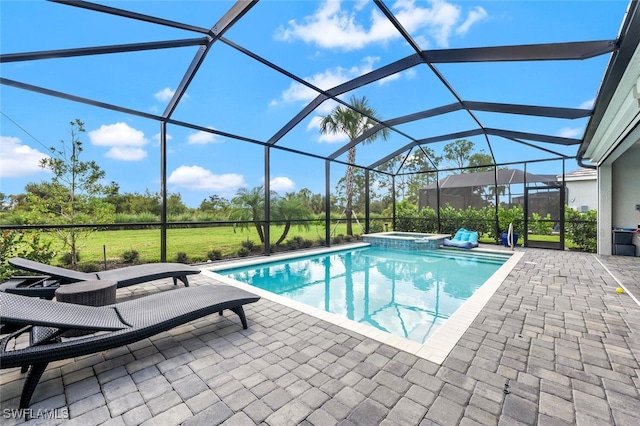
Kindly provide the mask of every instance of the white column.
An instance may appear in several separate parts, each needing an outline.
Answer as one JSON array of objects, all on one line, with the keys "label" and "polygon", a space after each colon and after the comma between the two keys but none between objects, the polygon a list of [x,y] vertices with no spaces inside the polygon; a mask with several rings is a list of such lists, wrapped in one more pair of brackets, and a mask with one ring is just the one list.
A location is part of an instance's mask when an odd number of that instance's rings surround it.
[{"label": "white column", "polygon": [[597,253],[601,255],[612,255],[612,235],[611,231],[612,225],[612,170],[611,165],[603,165],[598,168],[598,246]]}]

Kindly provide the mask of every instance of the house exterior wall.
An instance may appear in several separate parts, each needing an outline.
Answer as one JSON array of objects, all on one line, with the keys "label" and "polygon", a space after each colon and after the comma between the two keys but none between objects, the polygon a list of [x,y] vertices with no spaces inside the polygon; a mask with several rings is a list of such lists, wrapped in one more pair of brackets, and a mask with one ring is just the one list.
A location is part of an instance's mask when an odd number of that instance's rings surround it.
[{"label": "house exterior wall", "polygon": [[575,180],[569,181],[568,179],[565,183],[567,190],[567,195],[566,199],[569,206],[576,210],[581,211],[583,206],[587,206],[587,210],[597,209],[598,205],[598,187],[596,179],[591,179],[587,180]]}]

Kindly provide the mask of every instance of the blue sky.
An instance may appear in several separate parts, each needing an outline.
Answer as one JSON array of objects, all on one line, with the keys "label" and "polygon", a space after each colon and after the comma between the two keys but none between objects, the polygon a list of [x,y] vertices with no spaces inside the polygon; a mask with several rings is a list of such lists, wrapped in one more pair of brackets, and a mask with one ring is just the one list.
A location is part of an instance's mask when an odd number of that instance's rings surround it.
[{"label": "blue sky", "polygon": [[[1,85],[0,90],[0,190],[6,194],[23,193],[25,184],[49,179],[50,175],[38,167],[39,160],[48,154],[47,148],[69,138],[69,122],[77,118],[85,122],[83,159],[97,161],[106,172],[106,180],[119,182],[122,192],[160,191],[159,124],[155,121]],[[414,53],[371,1],[278,1],[261,0],[224,37],[324,90]],[[616,39],[627,6],[627,1],[489,1],[401,0],[385,2],[423,49],[437,49]],[[216,42],[174,114],[175,119],[265,142],[316,96],[313,91],[222,43]],[[1,64],[1,77],[153,114],[161,115],[195,54],[196,47]],[[457,64],[435,65],[463,100],[583,108],[591,108],[610,55],[605,55],[581,61],[564,61]],[[2,54],[202,37],[198,34],[47,2],[1,0],[0,5],[0,47]],[[169,124],[168,190],[180,193],[186,204],[194,207],[214,193],[231,199],[239,188],[260,186],[264,178],[264,147]],[[456,101],[425,65],[420,65],[347,93],[366,96],[381,118],[388,119],[447,104]],[[102,4],[209,28],[232,6],[232,1],[110,1]],[[272,149],[271,188],[283,192],[308,188],[315,192],[324,192],[324,161]],[[477,112],[477,116],[486,127],[581,138],[588,120],[562,120]],[[317,121],[337,104],[326,101],[277,143],[281,146],[327,156],[338,149],[345,137],[320,135]],[[397,126],[398,130],[419,139],[478,127],[467,113],[457,112]],[[490,138],[498,163],[550,157],[547,153],[498,138]],[[357,162],[366,166],[410,141],[395,132],[388,141],[378,141],[358,148]],[[531,165],[528,172],[561,173],[560,162]],[[344,165],[331,167],[332,184],[344,174]],[[543,146],[573,156],[577,147]],[[484,137],[471,137],[477,148],[489,152]],[[447,142],[429,145],[438,153]],[[570,161],[567,172],[577,167]]]}]

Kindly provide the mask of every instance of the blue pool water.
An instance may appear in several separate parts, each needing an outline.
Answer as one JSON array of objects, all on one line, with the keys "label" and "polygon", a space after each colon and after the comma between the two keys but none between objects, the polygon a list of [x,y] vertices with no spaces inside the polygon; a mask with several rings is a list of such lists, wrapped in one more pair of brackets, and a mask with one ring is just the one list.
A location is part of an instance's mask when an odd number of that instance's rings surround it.
[{"label": "blue pool water", "polygon": [[375,247],[367,247],[359,249],[336,252],[250,266],[214,271],[219,274],[317,308],[343,316],[419,343],[424,343],[431,334],[447,319],[507,260],[508,256],[453,252],[445,250],[413,251],[392,250]]}]

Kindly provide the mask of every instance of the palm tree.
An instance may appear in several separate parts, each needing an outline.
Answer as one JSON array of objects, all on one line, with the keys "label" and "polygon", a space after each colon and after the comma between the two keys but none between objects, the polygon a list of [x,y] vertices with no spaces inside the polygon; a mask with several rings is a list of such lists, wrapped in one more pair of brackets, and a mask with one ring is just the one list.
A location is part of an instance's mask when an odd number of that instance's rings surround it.
[{"label": "palm tree", "polygon": [[238,190],[236,196],[232,201],[233,207],[230,218],[235,220],[252,221],[256,229],[261,243],[265,243],[264,230],[265,223],[264,220],[264,209],[265,205],[264,192],[264,187],[260,186],[252,189],[242,188]]},{"label": "palm tree", "polygon": [[[272,211],[272,219],[280,221],[284,221],[284,228],[282,234],[275,243],[276,246],[281,244],[286,238],[291,228],[293,220],[299,219],[310,219],[312,215],[311,214],[308,207],[297,197],[293,194],[289,194],[282,198],[276,198]],[[302,226],[308,228],[309,224],[301,225]]]},{"label": "palm tree", "polygon": [[[369,129],[377,124],[376,111],[369,105],[366,97],[359,98],[354,95],[348,100],[353,109],[343,106],[338,106],[332,110],[330,114],[322,118],[320,129],[321,134],[346,134],[351,142],[363,134]],[[356,156],[356,147],[355,145],[349,149],[348,154],[345,188],[346,202],[345,212],[347,224],[347,235],[353,235],[352,226],[352,210],[354,179],[354,167]],[[380,137],[385,141],[389,135],[389,129],[384,127],[361,142],[363,143],[370,143]]]},{"label": "palm tree", "polygon": [[[250,190],[243,188],[239,189],[232,201],[234,207],[230,216],[232,220],[240,220],[253,223],[261,243],[265,244],[265,206],[264,185]],[[297,219],[307,219],[311,218],[311,214],[307,206],[294,194],[289,194],[284,197],[280,197],[273,191],[271,191],[271,219],[280,222],[284,222],[283,232],[274,245],[280,245],[286,238],[291,228],[293,221]]]}]

